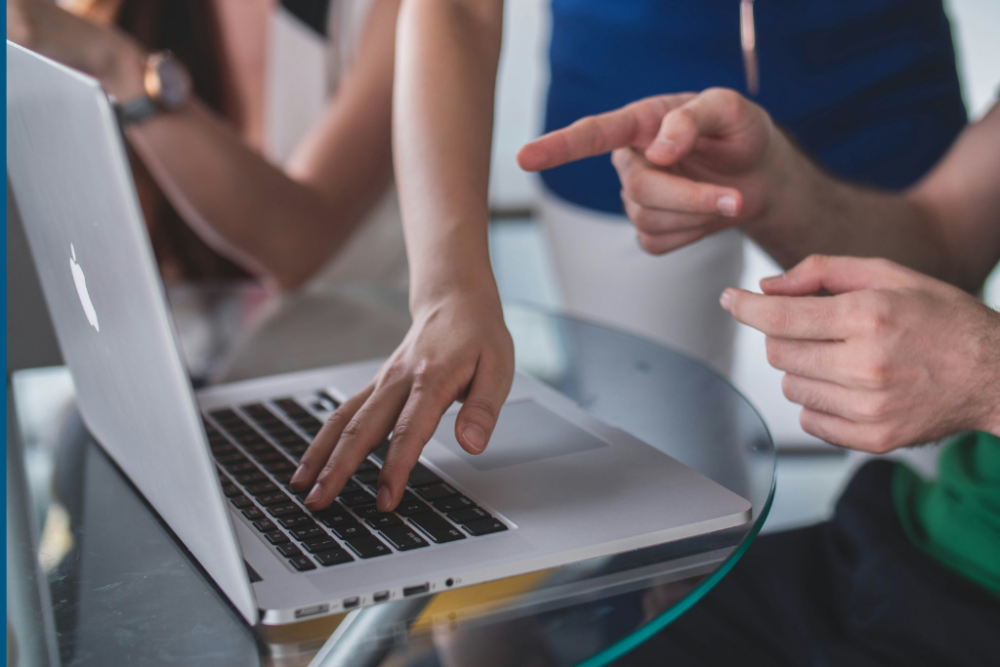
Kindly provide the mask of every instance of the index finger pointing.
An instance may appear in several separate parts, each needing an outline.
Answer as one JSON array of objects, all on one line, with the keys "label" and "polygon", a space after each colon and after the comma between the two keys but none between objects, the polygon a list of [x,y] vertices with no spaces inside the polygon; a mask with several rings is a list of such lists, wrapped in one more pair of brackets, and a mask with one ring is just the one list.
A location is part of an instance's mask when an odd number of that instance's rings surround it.
[{"label": "index finger pointing", "polygon": [[643,149],[655,138],[663,116],[673,108],[692,98],[691,94],[660,96],[644,99],[611,112],[583,118],[562,129],[551,132],[522,147],[517,156],[518,163],[525,171],[540,171],[585,158],[603,154],[622,147],[633,146]]},{"label": "index finger pointing", "polygon": [[838,297],[786,297],[755,294],[744,290],[729,288],[723,294],[720,302],[738,321],[761,331],[767,335],[779,338],[815,340],[846,340],[851,333],[843,313],[842,300]]}]

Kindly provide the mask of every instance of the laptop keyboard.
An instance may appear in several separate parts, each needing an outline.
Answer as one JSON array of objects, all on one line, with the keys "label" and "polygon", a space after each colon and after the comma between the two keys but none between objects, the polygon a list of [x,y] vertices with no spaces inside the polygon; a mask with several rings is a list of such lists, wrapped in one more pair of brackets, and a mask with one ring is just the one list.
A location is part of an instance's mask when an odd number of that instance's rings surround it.
[{"label": "laptop keyboard", "polygon": [[[395,512],[379,513],[374,506],[378,476],[388,443],[383,444],[365,461],[330,507],[313,513],[302,504],[307,492],[295,493],[288,486],[300,458],[322,426],[322,422],[292,398],[280,398],[269,402],[212,410],[206,413],[205,428],[225,496],[235,509],[239,510],[273,551],[286,560],[293,569],[302,572],[352,562],[357,558],[367,559],[439,545],[507,530],[506,525],[419,462],[409,477],[408,488]],[[317,394],[326,404],[338,405],[326,394],[322,391]]]}]

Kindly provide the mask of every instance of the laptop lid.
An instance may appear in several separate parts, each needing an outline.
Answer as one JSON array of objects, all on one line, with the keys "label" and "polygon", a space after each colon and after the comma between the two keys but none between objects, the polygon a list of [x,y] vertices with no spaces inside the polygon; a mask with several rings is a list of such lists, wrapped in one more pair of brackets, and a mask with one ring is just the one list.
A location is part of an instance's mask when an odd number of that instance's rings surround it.
[{"label": "laptop lid", "polygon": [[257,609],[207,444],[191,386],[178,351],[177,340],[136,194],[120,130],[109,100],[95,80],[7,41],[7,169],[58,338],[75,383],[80,410],[89,429],[226,594],[249,624],[257,623]]}]

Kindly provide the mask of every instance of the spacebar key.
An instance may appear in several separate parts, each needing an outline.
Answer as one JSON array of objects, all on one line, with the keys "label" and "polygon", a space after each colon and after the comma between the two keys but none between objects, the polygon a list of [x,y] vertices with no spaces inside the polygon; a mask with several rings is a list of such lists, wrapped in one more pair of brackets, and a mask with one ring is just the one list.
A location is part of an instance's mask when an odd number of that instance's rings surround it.
[{"label": "spacebar key", "polygon": [[428,512],[410,517],[409,520],[425,533],[436,543],[442,543],[464,539],[465,537],[462,532],[438,515],[433,513]]}]

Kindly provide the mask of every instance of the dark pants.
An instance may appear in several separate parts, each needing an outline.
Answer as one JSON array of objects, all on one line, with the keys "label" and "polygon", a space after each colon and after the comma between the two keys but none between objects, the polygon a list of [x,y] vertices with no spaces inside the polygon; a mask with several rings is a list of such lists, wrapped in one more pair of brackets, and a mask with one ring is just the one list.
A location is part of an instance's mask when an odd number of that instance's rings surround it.
[{"label": "dark pants", "polygon": [[893,463],[877,460],[860,469],[839,501],[833,520],[816,526],[758,538],[734,569],[685,615],[617,663],[621,666],[754,665],[866,666],[871,665],[939,666],[948,665],[1000,665],[1000,601],[945,569],[911,545],[903,533],[890,497]]}]

